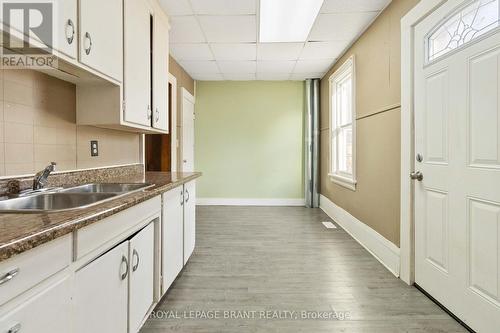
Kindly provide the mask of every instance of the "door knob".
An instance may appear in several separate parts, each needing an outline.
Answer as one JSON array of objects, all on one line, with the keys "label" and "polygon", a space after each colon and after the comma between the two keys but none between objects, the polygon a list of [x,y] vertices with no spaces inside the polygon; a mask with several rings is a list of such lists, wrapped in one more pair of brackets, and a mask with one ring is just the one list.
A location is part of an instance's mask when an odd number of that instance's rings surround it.
[{"label": "door knob", "polygon": [[413,180],[422,181],[423,179],[423,174],[419,171],[415,171],[417,172],[413,172],[410,174],[410,178]]}]

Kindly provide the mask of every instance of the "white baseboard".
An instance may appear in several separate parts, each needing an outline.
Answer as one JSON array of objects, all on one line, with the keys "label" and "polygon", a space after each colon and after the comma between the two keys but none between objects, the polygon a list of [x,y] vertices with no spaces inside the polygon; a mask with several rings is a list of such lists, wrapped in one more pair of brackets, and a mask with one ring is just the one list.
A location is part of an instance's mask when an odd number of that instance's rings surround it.
[{"label": "white baseboard", "polygon": [[400,249],[394,244],[388,240],[371,228],[357,219],[345,210],[335,204],[325,196],[321,195],[320,198],[320,208],[337,223],[359,243],[366,249],[392,273],[397,277],[399,277],[400,271]]},{"label": "white baseboard", "polygon": [[258,199],[236,198],[197,198],[196,201],[197,205],[204,206],[305,206],[305,199]]}]

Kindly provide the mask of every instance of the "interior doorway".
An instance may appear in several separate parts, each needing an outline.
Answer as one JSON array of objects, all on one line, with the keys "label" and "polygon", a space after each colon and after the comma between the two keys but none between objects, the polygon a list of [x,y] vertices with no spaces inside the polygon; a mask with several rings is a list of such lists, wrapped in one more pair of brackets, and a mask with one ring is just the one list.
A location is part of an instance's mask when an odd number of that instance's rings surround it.
[{"label": "interior doorway", "polygon": [[168,95],[168,115],[169,119],[168,124],[168,134],[151,134],[145,135],[145,167],[146,171],[175,172],[177,168],[176,152],[177,146],[176,130],[177,114],[177,89],[176,78],[169,74]]}]

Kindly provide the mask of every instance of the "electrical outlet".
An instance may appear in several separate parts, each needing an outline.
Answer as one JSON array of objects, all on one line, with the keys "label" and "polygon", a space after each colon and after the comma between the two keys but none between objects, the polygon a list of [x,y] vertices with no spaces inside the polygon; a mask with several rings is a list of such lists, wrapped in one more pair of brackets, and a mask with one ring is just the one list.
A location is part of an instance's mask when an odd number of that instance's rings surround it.
[{"label": "electrical outlet", "polygon": [[91,142],[90,140],[91,156],[93,157],[97,157],[99,155],[98,142],[97,140],[92,140]]}]

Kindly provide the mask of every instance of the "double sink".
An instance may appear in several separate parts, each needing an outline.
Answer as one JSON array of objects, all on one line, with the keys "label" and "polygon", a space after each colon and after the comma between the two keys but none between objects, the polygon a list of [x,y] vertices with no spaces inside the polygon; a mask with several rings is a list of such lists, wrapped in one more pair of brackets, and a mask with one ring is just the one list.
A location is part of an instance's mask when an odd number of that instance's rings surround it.
[{"label": "double sink", "polygon": [[85,208],[102,203],[106,201],[149,188],[155,184],[141,183],[94,183],[68,188],[51,189],[41,192],[35,192],[15,198],[0,201],[0,213],[32,213],[55,212],[67,211],[77,209]]}]

